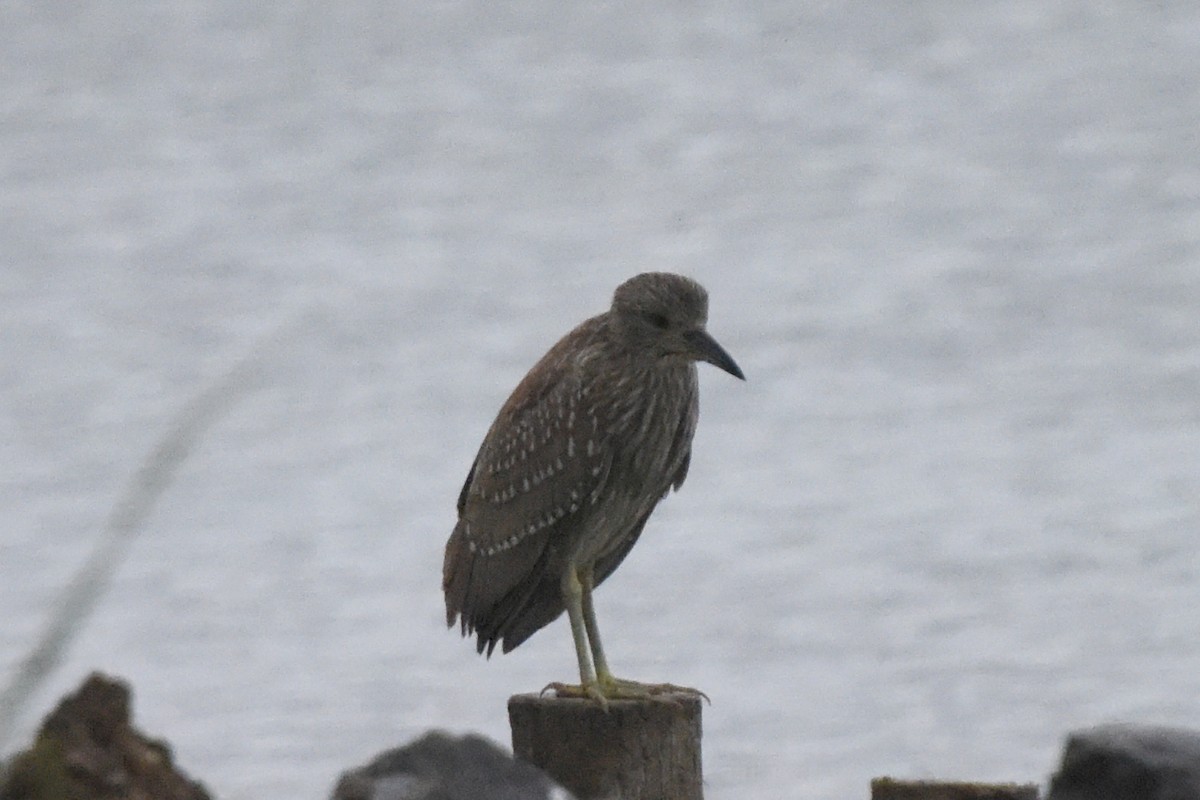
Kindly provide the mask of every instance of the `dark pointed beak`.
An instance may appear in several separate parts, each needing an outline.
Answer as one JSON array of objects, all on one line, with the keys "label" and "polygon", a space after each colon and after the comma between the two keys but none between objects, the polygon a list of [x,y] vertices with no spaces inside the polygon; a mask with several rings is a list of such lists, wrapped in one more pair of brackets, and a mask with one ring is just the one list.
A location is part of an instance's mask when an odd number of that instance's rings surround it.
[{"label": "dark pointed beak", "polygon": [[701,328],[684,332],[683,337],[689,349],[690,354],[697,359],[711,364],[741,380],[745,380],[744,374],[734,360],[714,338]]}]

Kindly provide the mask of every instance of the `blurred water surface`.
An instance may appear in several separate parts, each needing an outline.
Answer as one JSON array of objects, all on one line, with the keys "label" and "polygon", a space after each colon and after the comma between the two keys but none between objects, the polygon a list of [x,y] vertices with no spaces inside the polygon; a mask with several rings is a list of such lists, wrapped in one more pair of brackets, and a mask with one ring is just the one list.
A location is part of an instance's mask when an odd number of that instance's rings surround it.
[{"label": "blurred water surface", "polygon": [[0,680],[34,643],[64,585],[95,547],[112,506],[180,409],[266,336],[256,380],[188,457],[79,639],[18,726],[24,739],[57,697],[96,667],[132,680],[141,726],[172,741],[182,764],[223,798],[326,797],[338,771],[432,726],[481,731],[507,743],[506,697],[574,674],[564,622],[490,663],[443,626],[439,566],[459,486],[492,415],[525,369],[570,325],[606,307],[613,286],[638,271],[664,268],[697,276],[711,291],[711,329],[746,369],[746,385],[704,368],[702,419],[687,487],[664,503],[634,553],[597,596],[611,658],[620,673],[705,689],[705,769],[711,798],[864,798],[871,775],[1024,780],[1043,779],[1068,728],[1112,719],[1200,725],[1197,535],[1200,499],[1200,6],[1183,2],[658,3],[124,2],[0,4],[0,629]]}]

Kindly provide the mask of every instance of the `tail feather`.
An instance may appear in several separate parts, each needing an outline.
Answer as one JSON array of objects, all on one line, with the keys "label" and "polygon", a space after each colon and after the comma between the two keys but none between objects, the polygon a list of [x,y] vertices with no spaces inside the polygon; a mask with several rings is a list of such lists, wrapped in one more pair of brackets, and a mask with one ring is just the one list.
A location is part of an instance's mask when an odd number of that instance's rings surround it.
[{"label": "tail feather", "polygon": [[491,655],[498,643],[502,643],[502,652],[509,652],[559,616],[564,610],[560,578],[561,570],[554,548],[545,546],[537,556],[533,568],[522,570],[523,574],[502,593],[496,596],[501,581],[510,582],[512,577],[505,575],[503,559],[495,556],[483,557],[469,547],[464,531],[464,523],[460,520],[449,538],[444,555],[443,576],[447,626],[452,628],[457,620],[463,636],[475,635],[477,652]]}]

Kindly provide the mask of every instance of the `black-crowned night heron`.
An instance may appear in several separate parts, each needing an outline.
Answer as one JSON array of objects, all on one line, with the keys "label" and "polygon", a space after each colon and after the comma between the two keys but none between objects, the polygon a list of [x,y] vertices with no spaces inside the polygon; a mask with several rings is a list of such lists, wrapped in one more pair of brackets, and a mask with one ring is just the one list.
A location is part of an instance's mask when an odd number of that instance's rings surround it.
[{"label": "black-crowned night heron", "polygon": [[477,636],[477,651],[491,654],[498,641],[506,653],[567,610],[579,665],[581,685],[551,684],[560,694],[588,696],[600,700],[640,696],[680,688],[667,684],[648,685],[616,679],[608,668],[596,621],[591,592],[617,568],[637,541],[653,509],[672,487],[679,489],[687,474],[698,415],[697,361],[705,361],[743,380],[744,376],[731,356],[706,332],[707,293],[696,281],[669,273],[643,273],[617,287],[610,310],[582,323],[557,343],[518,384],[487,433],[458,498],[458,521],[446,545],[443,578],[448,626],[461,617],[461,632]]}]

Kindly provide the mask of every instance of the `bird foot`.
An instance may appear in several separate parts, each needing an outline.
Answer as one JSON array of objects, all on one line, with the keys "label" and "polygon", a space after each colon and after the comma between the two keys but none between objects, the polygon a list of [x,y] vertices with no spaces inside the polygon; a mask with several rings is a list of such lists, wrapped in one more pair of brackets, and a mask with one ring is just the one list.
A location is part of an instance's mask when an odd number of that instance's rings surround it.
[{"label": "bird foot", "polygon": [[558,697],[589,699],[594,700],[607,710],[608,700],[631,700],[658,699],[669,701],[666,695],[679,694],[698,696],[711,705],[711,700],[705,693],[697,689],[668,683],[657,683],[651,684],[617,678],[610,675],[599,678],[596,682],[580,685],[555,682],[547,685],[541,693],[553,690]]},{"label": "bird foot", "polygon": [[604,694],[598,683],[578,684],[569,684],[558,682],[552,682],[542,689],[541,694],[543,695],[552,689],[557,697],[588,699],[595,701],[607,711],[609,697]]},{"label": "bird foot", "polygon": [[607,696],[623,699],[637,699],[656,698],[664,695],[683,694],[702,698],[711,706],[711,699],[703,692],[694,688],[668,683],[643,683],[636,681],[616,678],[608,675],[606,680],[601,678],[603,684],[610,688]]}]

